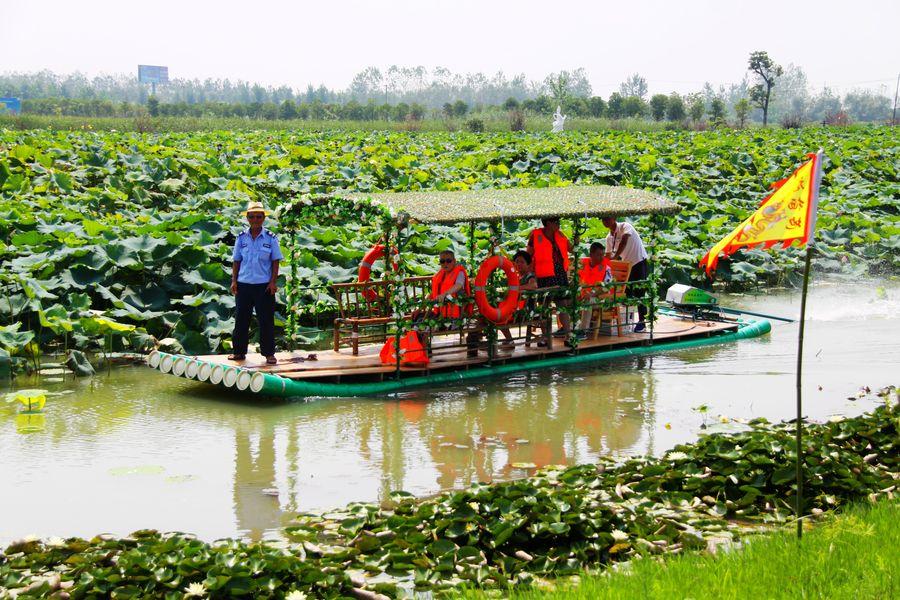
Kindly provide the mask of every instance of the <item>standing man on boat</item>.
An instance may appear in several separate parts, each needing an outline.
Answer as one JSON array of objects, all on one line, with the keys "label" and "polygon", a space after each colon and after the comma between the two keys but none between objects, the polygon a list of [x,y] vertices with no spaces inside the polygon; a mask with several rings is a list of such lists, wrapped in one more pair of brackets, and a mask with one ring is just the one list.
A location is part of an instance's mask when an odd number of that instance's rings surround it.
[{"label": "standing man on boat", "polygon": [[[542,228],[535,229],[530,233],[527,249],[533,258],[533,267],[537,282],[538,288],[557,287],[567,288],[570,263],[569,254],[572,249],[568,239],[560,230],[560,217],[548,217],[542,219]],[[559,310],[560,329],[553,336],[562,337],[569,335],[571,327],[570,317],[567,312]],[[557,307],[568,307],[569,299],[557,298]]]},{"label": "standing man on boat", "polygon": [[233,334],[233,353],[228,359],[238,361],[245,360],[249,341],[250,318],[255,308],[260,334],[260,353],[265,356],[267,364],[276,364],[274,336],[274,322],[276,283],[279,270],[279,262],[283,257],[276,236],[263,226],[267,213],[261,202],[250,202],[245,214],[249,227],[238,235],[234,245],[231,291],[235,296],[235,324]]},{"label": "standing man on boat", "polygon": [[[649,273],[648,254],[640,236],[634,227],[628,222],[617,222],[617,218],[613,217],[603,217],[602,222],[610,231],[606,239],[607,254],[614,260],[620,260],[628,263],[631,267],[628,282],[647,280]],[[645,318],[648,308],[643,304],[638,304],[638,321],[634,328],[634,332],[641,332],[645,330]],[[644,296],[644,292],[630,285],[626,289],[626,296],[639,299]]]}]

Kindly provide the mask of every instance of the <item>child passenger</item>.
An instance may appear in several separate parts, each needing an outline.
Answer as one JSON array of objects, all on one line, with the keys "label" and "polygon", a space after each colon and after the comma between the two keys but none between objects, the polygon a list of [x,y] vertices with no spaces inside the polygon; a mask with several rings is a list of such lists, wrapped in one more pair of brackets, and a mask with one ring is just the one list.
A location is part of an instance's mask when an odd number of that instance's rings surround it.
[{"label": "child passenger", "polygon": [[[532,257],[528,252],[519,250],[514,256],[513,262],[519,275],[519,292],[538,289],[537,281],[532,266]],[[479,329],[468,334],[467,339],[468,357],[473,358],[477,356],[479,344],[483,334],[483,327],[487,324],[483,317],[479,317]],[[514,350],[515,344],[509,326],[499,328],[505,340],[499,345],[503,349],[509,351]],[[527,307],[531,309],[533,305],[533,299],[520,299],[516,310],[521,310]]]},{"label": "child passenger", "polygon": [[[528,291],[537,289],[537,280],[534,273],[532,265],[532,256],[526,251],[520,250],[514,256],[513,262],[519,275],[519,292]],[[504,337],[504,342],[500,345],[504,349],[510,350],[514,348],[514,344],[510,328],[506,327],[500,330]],[[530,309],[533,305],[533,299],[526,300],[520,299],[516,310],[521,310],[527,306]]]},{"label": "child passenger", "polygon": [[[595,300],[604,294],[606,290],[602,285],[613,280],[609,258],[605,256],[605,249],[603,244],[599,242],[593,242],[590,247],[589,256],[581,260],[581,267],[578,274],[579,282],[583,287],[580,298],[580,302],[590,305],[594,304]],[[582,311],[579,335],[583,340],[586,336],[593,310],[593,305]]]}]

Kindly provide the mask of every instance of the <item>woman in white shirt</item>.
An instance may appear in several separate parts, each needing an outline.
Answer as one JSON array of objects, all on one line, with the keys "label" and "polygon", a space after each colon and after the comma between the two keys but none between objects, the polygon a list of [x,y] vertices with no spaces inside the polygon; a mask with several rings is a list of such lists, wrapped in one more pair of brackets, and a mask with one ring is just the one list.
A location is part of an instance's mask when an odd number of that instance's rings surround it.
[{"label": "woman in white shirt", "polygon": [[[607,254],[614,260],[620,260],[632,265],[628,281],[639,281],[646,280],[649,275],[648,255],[640,236],[634,227],[628,222],[617,222],[616,217],[603,217],[602,222],[610,231],[606,239]],[[633,331],[640,332],[645,330],[645,318],[648,308],[642,304],[638,304],[638,321]],[[633,298],[639,298],[643,296],[644,292],[632,286],[626,286],[626,295]]]}]

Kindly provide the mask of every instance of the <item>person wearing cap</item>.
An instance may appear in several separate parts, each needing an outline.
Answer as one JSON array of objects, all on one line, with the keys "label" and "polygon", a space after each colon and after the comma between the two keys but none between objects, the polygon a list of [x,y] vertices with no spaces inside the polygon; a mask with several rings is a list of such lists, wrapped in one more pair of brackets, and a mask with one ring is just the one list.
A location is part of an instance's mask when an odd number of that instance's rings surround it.
[{"label": "person wearing cap", "polygon": [[[618,222],[614,216],[603,217],[602,222],[609,230],[606,240],[606,248],[608,256],[614,260],[627,262],[631,267],[630,274],[628,278],[629,282],[647,280],[649,273],[648,254],[640,236],[632,224],[625,222]],[[645,330],[645,317],[647,313],[647,307],[642,304],[638,304],[638,321],[634,328],[634,332],[641,332]],[[640,300],[644,295],[643,291],[634,286],[626,286],[626,296]]]},{"label": "person wearing cap", "polygon": [[276,236],[263,226],[267,213],[261,202],[251,202],[245,213],[249,227],[238,235],[234,245],[231,291],[235,296],[235,324],[233,334],[233,354],[227,357],[231,360],[245,360],[249,341],[250,318],[255,309],[260,332],[260,353],[265,356],[267,364],[276,364],[274,336],[274,322],[276,283],[280,262],[283,258]]}]

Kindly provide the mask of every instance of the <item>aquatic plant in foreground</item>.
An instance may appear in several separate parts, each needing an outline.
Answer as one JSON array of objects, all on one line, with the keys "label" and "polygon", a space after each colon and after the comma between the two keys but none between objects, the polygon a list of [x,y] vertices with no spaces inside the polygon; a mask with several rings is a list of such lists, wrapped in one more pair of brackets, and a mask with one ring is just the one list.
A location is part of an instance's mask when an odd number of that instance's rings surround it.
[{"label": "aquatic plant in foreground", "polygon": [[[184,534],[141,531],[120,539],[102,535],[90,540],[21,540],[8,547],[0,558],[0,598],[28,589],[29,598],[65,594],[75,598],[91,596],[181,598],[185,589],[202,584],[210,597],[235,596],[281,598],[294,591],[327,598],[381,593],[398,598],[416,589],[447,596],[463,585],[500,587],[597,569],[616,561],[704,548],[792,519],[793,485],[793,424],[755,420],[739,433],[705,435],[695,443],[676,446],[662,458],[644,457],[541,471],[531,478],[496,484],[479,484],[424,500],[399,491],[388,505],[354,504],[326,515],[302,515],[284,531],[288,541],[251,543],[231,539],[207,543]],[[864,498],[894,498],[900,473],[900,416],[895,389],[884,390],[885,403],[867,415],[806,425],[804,514],[813,514]]]}]

